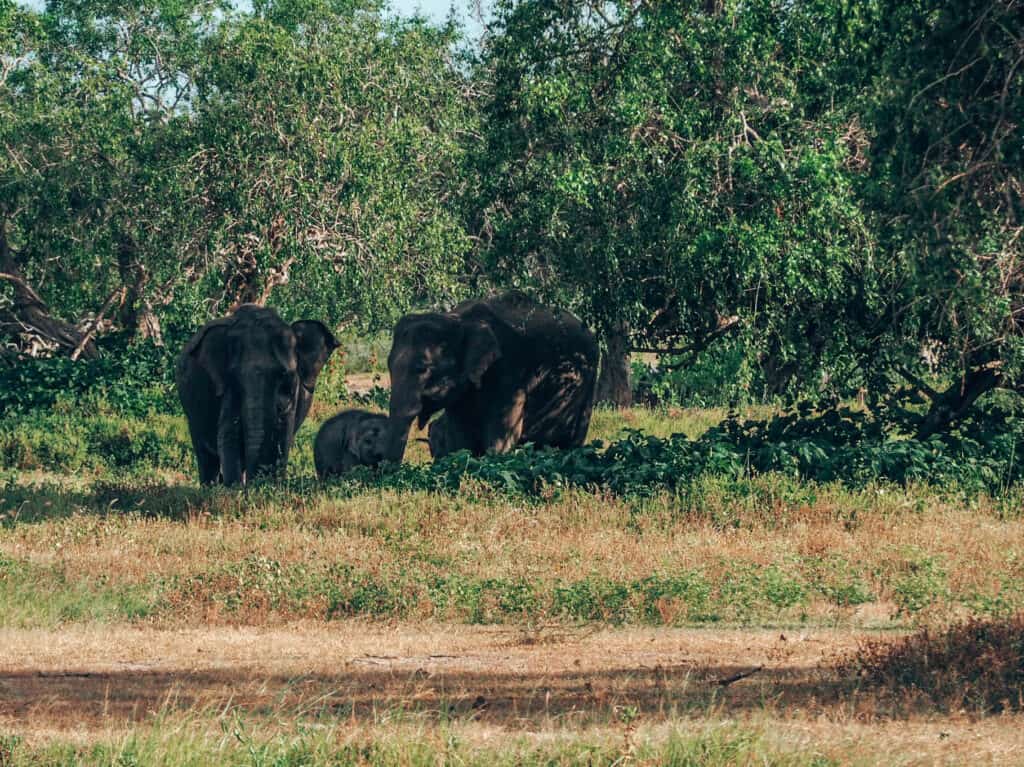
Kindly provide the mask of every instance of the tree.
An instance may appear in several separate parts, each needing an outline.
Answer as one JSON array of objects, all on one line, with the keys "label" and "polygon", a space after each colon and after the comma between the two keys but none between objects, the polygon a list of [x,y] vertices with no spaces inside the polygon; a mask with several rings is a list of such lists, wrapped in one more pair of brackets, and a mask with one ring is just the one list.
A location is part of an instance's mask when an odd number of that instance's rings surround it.
[{"label": "tree", "polygon": [[705,349],[727,334],[740,334],[755,352],[775,389],[806,382],[823,368],[839,374],[850,365],[849,313],[858,311],[858,298],[872,289],[871,238],[854,190],[853,177],[863,169],[863,137],[853,116],[833,105],[841,88],[828,82],[829,46],[845,33],[833,4],[776,1],[647,3],[640,0],[507,0],[499,4],[482,62],[489,76],[489,94],[482,107],[486,140],[477,156],[484,205],[471,225],[480,236],[483,261],[502,281],[531,285],[552,298],[575,306],[604,338],[606,367],[616,368],[619,382],[630,349],[688,355]]},{"label": "tree", "polygon": [[[192,79],[202,38],[221,8],[213,2],[65,2],[57,0],[43,14],[21,9],[6,1],[0,8],[0,25],[5,75],[0,85],[0,201],[6,281],[13,289],[7,325],[77,354],[92,350],[91,339],[104,322],[117,322],[159,337],[151,301],[167,300],[184,272],[174,237],[187,229],[189,188],[184,173],[191,150],[188,113]],[[51,313],[49,305],[78,322],[69,322]]]},{"label": "tree", "polygon": [[387,22],[374,12],[342,12],[321,4],[282,3],[287,15],[265,3],[253,16],[241,16],[220,26],[197,82],[196,124],[203,153],[194,160],[194,174],[204,191],[203,210],[210,259],[201,293],[214,299],[215,313],[241,301],[274,301],[289,313],[310,313],[334,323],[357,318],[363,328],[387,327],[415,302],[450,300],[458,295],[468,243],[450,199],[463,170],[461,134],[473,124],[472,104],[464,97],[464,78],[449,59],[454,29],[436,29],[415,21]]},{"label": "tree", "polygon": [[897,259],[896,277],[890,284],[889,299],[875,315],[868,333],[878,339],[876,360],[879,372],[901,376],[930,400],[929,411],[917,430],[922,438],[949,428],[984,394],[999,386],[1024,392],[1024,222],[1021,197],[1024,186],[1024,6],[1019,0],[970,0],[954,3],[917,0],[879,3],[873,21],[866,28],[863,58],[853,60],[851,67],[878,70],[864,98],[865,125],[871,131],[871,173],[864,194],[876,214],[881,246]]},{"label": "tree", "polygon": [[465,81],[450,53],[457,31],[413,21],[385,21],[375,0],[283,0],[257,3],[244,13],[219,0],[52,0],[41,14],[0,0],[0,214],[2,218],[0,308],[7,307],[9,336],[27,329],[69,354],[92,353],[91,338],[104,327],[159,337],[161,319],[190,327],[243,301],[272,302],[289,314],[308,314],[336,324],[356,317],[363,328],[383,328],[414,301],[454,299],[469,245],[450,199],[462,175],[463,134],[475,120]]}]

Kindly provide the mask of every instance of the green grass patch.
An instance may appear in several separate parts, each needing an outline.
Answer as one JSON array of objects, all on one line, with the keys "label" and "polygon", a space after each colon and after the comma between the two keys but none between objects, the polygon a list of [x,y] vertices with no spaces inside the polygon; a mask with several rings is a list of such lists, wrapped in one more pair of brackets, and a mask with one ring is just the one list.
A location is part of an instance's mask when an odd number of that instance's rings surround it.
[{"label": "green grass patch", "polygon": [[635,732],[626,724],[622,734],[563,734],[539,740],[525,736],[502,735],[500,745],[476,743],[463,736],[460,726],[439,726],[410,733],[382,734],[376,737],[349,735],[332,722],[298,723],[293,729],[266,736],[259,724],[228,715],[222,718],[217,735],[205,734],[199,723],[187,727],[169,720],[144,731],[135,731],[116,740],[87,744],[58,743],[32,748],[16,736],[0,737],[0,762],[11,767],[36,767],[40,765],[89,765],[111,767],[160,765],[166,767],[273,765],[277,767],[337,767],[354,766],[395,767],[432,767],[439,764],[479,765],[483,767],[610,767],[628,763],[714,767],[753,764],[787,767],[824,767],[839,763],[799,747],[790,750],[771,744],[758,729],[726,726],[695,733],[679,731],[655,735]]},{"label": "green grass patch", "polygon": [[159,589],[151,585],[106,582],[91,578],[77,578],[63,565],[44,566],[6,557],[0,554],[0,626],[23,628],[49,627],[72,622],[110,622],[142,619],[154,613],[159,599]]}]

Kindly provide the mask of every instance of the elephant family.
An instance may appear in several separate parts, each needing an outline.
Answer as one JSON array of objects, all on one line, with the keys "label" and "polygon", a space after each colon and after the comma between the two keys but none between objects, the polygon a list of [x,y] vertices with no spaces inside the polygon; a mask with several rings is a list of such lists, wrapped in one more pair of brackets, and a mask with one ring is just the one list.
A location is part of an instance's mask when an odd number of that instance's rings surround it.
[{"label": "elephant family", "polygon": [[314,442],[314,460],[318,478],[322,479],[347,472],[356,465],[377,466],[383,459],[387,444],[387,416],[360,410],[352,409],[341,412],[328,420],[321,426]]},{"label": "elephant family", "polygon": [[490,451],[502,452],[527,441],[539,446],[574,447],[584,443],[592,411],[599,349],[592,333],[569,312],[543,307],[522,293],[513,292],[483,300],[464,302],[448,313],[422,313],[406,315],[396,325],[388,361],[391,381],[388,460],[401,461],[414,419],[423,427],[435,412],[445,411],[431,446],[435,458],[462,447],[477,455]]},{"label": "elephant family", "polygon": [[287,325],[273,309],[245,303],[230,316],[206,323],[186,344],[178,360],[176,371],[177,391],[187,418],[202,484],[220,481],[229,485],[243,483],[259,474],[274,472],[284,467],[296,432],[308,413],[319,373],[338,343],[330,331],[320,321],[304,320]]}]

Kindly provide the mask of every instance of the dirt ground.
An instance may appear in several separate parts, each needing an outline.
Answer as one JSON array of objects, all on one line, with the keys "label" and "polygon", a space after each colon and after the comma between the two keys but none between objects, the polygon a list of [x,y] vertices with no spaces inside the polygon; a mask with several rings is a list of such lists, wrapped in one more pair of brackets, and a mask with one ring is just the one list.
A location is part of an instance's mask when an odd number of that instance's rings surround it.
[{"label": "dirt ground", "polygon": [[121,626],[70,627],[54,631],[0,629],[0,727],[40,742],[53,738],[86,739],[146,722],[159,712],[233,709],[258,716],[326,716],[362,727],[379,723],[384,713],[463,720],[485,730],[532,733],[552,728],[600,728],[616,721],[618,713],[630,707],[649,727],[668,722],[713,720],[766,723],[776,739],[793,744],[825,743],[859,749],[866,739],[880,749],[913,749],[919,763],[1024,763],[1024,719],[1012,717],[980,719],[924,713],[901,718],[887,717],[877,700],[842,686],[829,667],[836,656],[853,649],[864,634],[837,631],[653,629],[597,630],[556,627],[535,629],[425,625],[394,625],[350,621],[333,624],[295,624],[275,629],[226,627],[168,630]]}]

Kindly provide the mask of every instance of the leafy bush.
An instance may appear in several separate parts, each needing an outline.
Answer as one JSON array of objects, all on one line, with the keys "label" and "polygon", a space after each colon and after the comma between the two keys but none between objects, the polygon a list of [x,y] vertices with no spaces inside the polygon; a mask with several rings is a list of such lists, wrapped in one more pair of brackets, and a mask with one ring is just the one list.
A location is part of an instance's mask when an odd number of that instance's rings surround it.
[{"label": "leafy bush", "polygon": [[552,488],[575,486],[600,488],[626,495],[681,489],[701,476],[711,475],[737,478],[776,471],[800,479],[860,486],[880,480],[898,483],[924,482],[972,494],[988,493],[996,497],[1021,480],[1024,470],[1019,457],[1024,449],[1024,430],[1020,421],[1012,412],[987,412],[963,423],[955,432],[922,441],[885,432],[880,422],[862,412],[840,407],[817,415],[803,408],[762,421],[741,421],[734,415],[694,440],[680,433],[665,439],[632,431],[606,448],[599,441],[573,450],[535,449],[529,445],[507,454],[474,457],[463,451],[426,465],[404,465],[379,481],[395,487],[434,490],[457,489],[465,476],[506,491],[534,495]]},{"label": "leafy bush", "polygon": [[723,343],[712,347],[677,367],[672,366],[676,358],[664,357],[658,367],[636,359],[632,364],[632,377],[635,400],[641,404],[687,407],[722,407],[759,401],[759,389],[764,385],[759,381],[754,352],[739,343]]},{"label": "leafy bush", "polygon": [[101,354],[98,358],[73,361],[63,356],[44,358],[25,358],[10,366],[0,366],[0,415],[50,409],[61,400],[78,402],[102,399],[113,408],[126,415],[141,416],[151,412],[173,413],[179,409],[173,378],[176,352],[183,344],[186,336],[172,330],[165,345],[161,348],[149,341],[130,342],[124,333],[105,336],[96,342]]},{"label": "leafy bush", "polygon": [[194,463],[191,445],[183,419],[156,413],[144,419],[125,418],[106,409],[102,403],[94,403],[94,412],[86,416],[78,414],[72,406],[59,403],[51,412],[36,412],[25,415],[6,417],[0,428],[0,466],[13,469],[75,472],[84,469],[147,469],[160,468],[189,471]]}]

